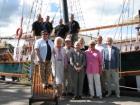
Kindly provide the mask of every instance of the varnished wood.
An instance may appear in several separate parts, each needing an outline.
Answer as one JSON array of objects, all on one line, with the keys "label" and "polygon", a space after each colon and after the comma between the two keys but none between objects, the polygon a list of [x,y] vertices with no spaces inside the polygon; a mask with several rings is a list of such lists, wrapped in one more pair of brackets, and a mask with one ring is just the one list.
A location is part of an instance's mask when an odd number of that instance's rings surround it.
[{"label": "varnished wood", "polygon": [[[55,101],[57,105],[57,98],[56,94],[57,90],[53,88],[49,89],[50,88],[45,89],[42,87],[42,83],[40,74],[39,69],[39,65],[35,65],[35,68],[32,75],[32,97],[29,99],[29,104],[32,105],[30,103],[40,101]],[[51,83],[53,82],[52,75],[50,75],[48,82]]]},{"label": "varnished wood", "polygon": [[13,77],[25,78],[29,76],[27,74],[23,74],[13,73],[8,73],[0,72],[0,76],[4,76]]},{"label": "varnished wood", "polygon": [[121,75],[122,76],[133,76],[140,75],[140,70],[133,71],[131,70],[132,71],[119,72]]},{"label": "varnished wood", "polygon": [[124,26],[133,25],[140,24],[140,22],[128,22],[126,23],[117,24],[111,25],[101,26],[92,28],[82,29],[79,31],[82,32],[91,31],[105,29],[114,28]]}]

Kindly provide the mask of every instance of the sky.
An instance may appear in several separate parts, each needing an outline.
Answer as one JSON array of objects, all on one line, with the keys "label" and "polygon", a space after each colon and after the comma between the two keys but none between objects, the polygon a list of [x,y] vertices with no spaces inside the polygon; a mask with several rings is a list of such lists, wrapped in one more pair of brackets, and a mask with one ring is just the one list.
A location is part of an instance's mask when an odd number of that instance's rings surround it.
[{"label": "sky", "polygon": [[[140,10],[140,4],[139,0],[86,0],[67,0],[69,8],[69,14],[74,13],[75,15],[75,19],[80,23],[81,29],[86,28],[92,28],[98,26],[104,25],[108,25],[118,23],[119,19],[120,16],[120,18],[120,21],[125,20],[125,19],[135,17],[138,13],[139,8]],[[31,30],[31,25],[34,20],[35,22],[35,18],[38,13],[41,13],[44,19],[48,14],[52,20],[54,17],[54,25],[55,27],[58,23],[59,19],[63,17],[62,10],[62,5],[61,0],[4,0],[0,0],[0,37],[9,36],[11,36],[15,35],[17,28],[20,27],[20,23],[22,15],[23,13],[23,31],[26,32],[30,32]],[[103,30],[99,30],[86,33],[81,33],[83,34],[87,34],[92,36],[96,36],[98,31],[100,31],[100,34],[104,37],[106,37],[106,35],[110,35],[114,38],[120,38],[121,34],[123,34],[123,37],[129,37],[133,35],[131,34],[136,34],[135,27],[131,26],[129,27],[119,28]],[[125,1],[124,5],[123,14],[121,16],[119,15],[122,13],[123,3]],[[38,3],[34,2],[38,1]]]}]

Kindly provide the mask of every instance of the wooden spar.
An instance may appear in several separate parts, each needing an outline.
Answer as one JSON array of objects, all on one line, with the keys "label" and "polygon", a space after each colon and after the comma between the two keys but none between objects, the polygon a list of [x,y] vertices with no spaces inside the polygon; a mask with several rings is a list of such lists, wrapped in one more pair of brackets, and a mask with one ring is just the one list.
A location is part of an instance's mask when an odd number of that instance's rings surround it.
[{"label": "wooden spar", "polygon": [[126,23],[117,24],[111,25],[101,26],[92,28],[82,29],[81,28],[80,32],[91,31],[103,29],[113,28],[118,27],[131,25],[140,24],[140,22],[128,22]]}]

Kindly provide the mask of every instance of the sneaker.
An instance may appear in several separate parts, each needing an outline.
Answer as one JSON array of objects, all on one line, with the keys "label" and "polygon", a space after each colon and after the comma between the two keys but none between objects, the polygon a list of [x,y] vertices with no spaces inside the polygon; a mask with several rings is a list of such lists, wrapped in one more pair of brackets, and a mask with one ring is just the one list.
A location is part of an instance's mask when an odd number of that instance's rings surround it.
[{"label": "sneaker", "polygon": [[96,97],[94,96],[90,96],[90,99],[94,99]]},{"label": "sneaker", "polygon": [[78,96],[78,100],[81,100],[83,98],[80,96]]},{"label": "sneaker", "polygon": [[120,98],[120,95],[116,95],[117,98]]},{"label": "sneaker", "polygon": [[104,97],[110,97],[111,93],[109,93]]},{"label": "sneaker", "polygon": [[78,96],[75,96],[71,99],[73,100],[77,100],[78,98]]},{"label": "sneaker", "polygon": [[99,99],[102,99],[102,96],[99,96]]}]

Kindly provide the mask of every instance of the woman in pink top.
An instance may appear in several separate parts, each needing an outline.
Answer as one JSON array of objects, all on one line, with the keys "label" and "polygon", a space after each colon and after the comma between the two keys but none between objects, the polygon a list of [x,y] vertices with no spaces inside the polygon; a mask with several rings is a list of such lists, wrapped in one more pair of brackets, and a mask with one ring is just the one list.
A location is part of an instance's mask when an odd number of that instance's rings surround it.
[{"label": "woman in pink top", "polygon": [[89,46],[88,50],[85,51],[87,64],[86,70],[89,86],[90,94],[92,98],[95,96],[94,87],[94,85],[95,83],[95,87],[97,98],[98,96],[101,100],[102,98],[101,86],[100,79],[100,75],[102,66],[101,62],[102,64],[102,59],[99,51],[95,49],[95,44],[96,44],[94,40],[91,40],[89,44]]}]

